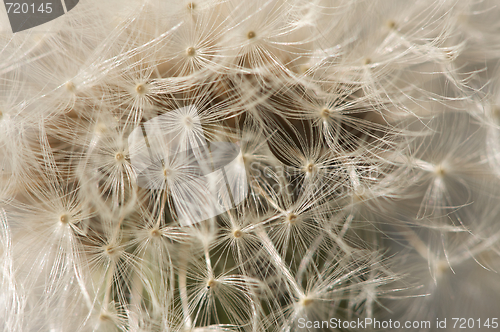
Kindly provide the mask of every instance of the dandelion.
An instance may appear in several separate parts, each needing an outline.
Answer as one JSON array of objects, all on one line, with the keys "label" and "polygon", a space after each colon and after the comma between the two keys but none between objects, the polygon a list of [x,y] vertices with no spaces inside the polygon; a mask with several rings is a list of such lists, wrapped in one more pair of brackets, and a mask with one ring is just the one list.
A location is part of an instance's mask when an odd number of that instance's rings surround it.
[{"label": "dandelion", "polygon": [[498,9],[494,1],[423,0],[418,2],[338,0],[258,0],[108,1],[86,0],[51,22],[14,34],[2,28],[0,36],[0,326],[3,331],[301,331],[355,330],[331,322],[364,320],[421,321],[470,317],[474,329],[492,325],[500,292],[496,274],[500,267],[498,213],[500,95],[498,87],[499,34]]}]

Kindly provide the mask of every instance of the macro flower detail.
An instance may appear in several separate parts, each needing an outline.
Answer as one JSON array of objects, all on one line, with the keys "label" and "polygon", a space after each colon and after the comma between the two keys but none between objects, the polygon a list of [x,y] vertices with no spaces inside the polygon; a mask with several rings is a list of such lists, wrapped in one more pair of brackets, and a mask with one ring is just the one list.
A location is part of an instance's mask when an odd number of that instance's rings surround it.
[{"label": "macro flower detail", "polygon": [[462,322],[472,331],[498,328],[500,249],[500,22],[500,9],[496,0],[422,0],[414,2],[395,0],[147,0],[67,1],[64,15],[20,32],[9,25],[9,5],[0,6],[0,330],[5,332],[170,331],[202,332],[389,331],[454,331]]}]

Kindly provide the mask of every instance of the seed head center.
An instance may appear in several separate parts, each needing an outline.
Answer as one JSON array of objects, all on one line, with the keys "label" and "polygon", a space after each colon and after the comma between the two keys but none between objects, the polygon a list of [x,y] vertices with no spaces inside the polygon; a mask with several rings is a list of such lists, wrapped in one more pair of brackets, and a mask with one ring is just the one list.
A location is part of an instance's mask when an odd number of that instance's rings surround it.
[{"label": "seed head center", "polygon": [[196,54],[196,49],[194,47],[190,47],[186,49],[186,53],[187,55],[192,57],[193,56]]},{"label": "seed head center", "polygon": [[214,285],[215,287],[217,282],[215,281],[217,280],[211,279],[209,280],[208,280],[207,284],[207,288],[209,289],[214,287]]},{"label": "seed head center", "polygon": [[70,81],[65,84],[66,89],[70,92],[75,92],[76,88],[73,82]]},{"label": "seed head center", "polygon": [[191,128],[193,126],[193,122],[194,122],[192,117],[190,116],[186,116],[183,120],[184,125],[189,128]]},{"label": "seed head center", "polygon": [[446,172],[445,168],[441,165],[438,165],[436,166],[434,171],[437,176],[442,177],[446,174]]},{"label": "seed head center", "polygon": [[312,172],[316,169],[315,168],[314,164],[310,163],[307,165],[306,165],[305,169],[307,173],[314,173]]},{"label": "seed head center", "polygon": [[109,256],[113,256],[117,254],[119,251],[119,249],[115,246],[111,244],[110,244],[105,247],[105,251]]},{"label": "seed head center", "polygon": [[294,224],[297,220],[297,215],[293,213],[289,213],[291,214],[288,214],[286,220],[287,218],[287,220],[290,224]]},{"label": "seed head center", "polygon": [[124,156],[122,152],[119,152],[115,154],[115,159],[120,162],[124,160],[125,157]]},{"label": "seed head center", "polygon": [[59,219],[61,223],[66,224],[70,221],[70,219],[69,215],[65,214],[64,214],[62,215],[61,215]]},{"label": "seed head center", "polygon": [[310,305],[314,302],[314,300],[310,298],[303,298],[301,301],[302,306],[306,307]]},{"label": "seed head center", "polygon": [[145,88],[144,84],[137,84],[137,85],[135,89],[137,93],[141,95],[144,94],[145,94],[146,90],[146,86]]},{"label": "seed head center", "polygon": [[163,175],[166,179],[171,173],[171,170],[167,168],[164,168],[163,171]]},{"label": "seed head center", "polygon": [[391,20],[387,22],[387,24],[388,28],[393,30],[397,28],[397,25],[395,21]]},{"label": "seed head center", "polygon": [[243,236],[243,232],[241,230],[237,229],[233,231],[233,236],[236,238],[241,238]]}]

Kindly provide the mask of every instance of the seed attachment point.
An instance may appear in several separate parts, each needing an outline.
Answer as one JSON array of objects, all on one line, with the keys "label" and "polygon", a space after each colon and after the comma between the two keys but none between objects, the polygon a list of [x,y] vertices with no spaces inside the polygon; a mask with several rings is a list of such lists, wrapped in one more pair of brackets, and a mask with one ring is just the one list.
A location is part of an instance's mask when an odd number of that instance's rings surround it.
[{"label": "seed attachment point", "polygon": [[443,177],[446,173],[446,171],[444,167],[442,166],[444,165],[437,165],[434,170],[434,173],[439,177]]},{"label": "seed attachment point", "polygon": [[301,303],[302,306],[306,307],[311,305],[314,301],[313,299],[305,297],[306,298],[301,299],[300,303]]},{"label": "seed attachment point", "polygon": [[393,30],[397,29],[397,25],[395,21],[391,20],[387,22],[387,27],[392,30]]},{"label": "seed attachment point", "polygon": [[211,279],[207,281],[207,286],[206,284],[207,289],[209,289],[215,287],[217,283],[217,281],[213,279]]},{"label": "seed attachment point", "polygon": [[120,162],[124,160],[125,158],[124,154],[121,152],[119,152],[115,154],[115,159]]},{"label": "seed attachment point", "polygon": [[137,84],[135,89],[136,93],[139,93],[137,94],[142,95],[146,93],[146,86],[143,84]]},{"label": "seed attachment point", "polygon": [[70,92],[74,93],[76,91],[76,87],[74,83],[70,81],[68,81],[65,85],[66,88],[68,92]]},{"label": "seed attachment point", "polygon": [[287,215],[286,220],[291,224],[292,224],[296,223],[297,219],[297,215],[293,213],[291,213]]},{"label": "seed attachment point", "polygon": [[155,228],[154,228],[150,231],[151,237],[158,238],[161,236],[161,233],[159,229]]},{"label": "seed attachment point", "polygon": [[59,221],[63,224],[65,224],[69,223],[70,219],[70,216],[66,214],[64,214],[59,217]]},{"label": "seed attachment point", "polygon": [[193,57],[196,53],[196,49],[194,47],[190,47],[186,49],[186,53],[188,56]]}]

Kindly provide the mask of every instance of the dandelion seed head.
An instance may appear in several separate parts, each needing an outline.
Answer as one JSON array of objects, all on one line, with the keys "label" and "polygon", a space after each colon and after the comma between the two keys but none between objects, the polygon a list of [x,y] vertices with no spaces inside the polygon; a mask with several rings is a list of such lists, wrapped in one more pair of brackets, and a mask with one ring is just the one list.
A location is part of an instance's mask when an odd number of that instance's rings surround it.
[{"label": "dandelion seed head", "polygon": [[158,228],[154,228],[150,230],[150,236],[153,238],[158,238],[162,235],[160,230]]},{"label": "dandelion seed head", "polygon": [[146,94],[147,92],[147,88],[145,84],[140,83],[136,85],[135,90],[138,95],[142,95],[141,96]]},{"label": "dandelion seed head", "polygon": [[323,108],[320,110],[320,114],[321,118],[325,119],[325,120],[329,118],[330,118],[330,116],[331,112],[329,108]]},{"label": "dandelion seed head", "polygon": [[108,127],[104,122],[100,121],[98,121],[95,126],[94,129],[94,131],[98,134],[103,134],[107,132],[108,131]]},{"label": "dandelion seed head", "polygon": [[59,217],[59,221],[63,224],[67,224],[69,223],[71,219],[70,215],[66,214],[63,214]]},{"label": "dandelion seed head", "polygon": [[119,162],[120,162],[124,161],[125,157],[123,153],[124,152],[117,152],[115,155],[115,159]]},{"label": "dandelion seed head", "polygon": [[113,243],[111,243],[104,246],[104,252],[109,258],[113,260],[119,257],[122,253],[122,251],[123,249]]},{"label": "dandelion seed head", "polygon": [[107,313],[105,312],[101,312],[99,315],[99,321],[106,323],[109,323],[113,321],[112,317]]},{"label": "dandelion seed head", "polygon": [[171,178],[176,175],[174,174],[176,173],[174,169],[170,167],[166,166],[165,165],[162,169],[162,171],[163,177],[166,179]]},{"label": "dandelion seed head", "polygon": [[303,168],[303,172],[307,174],[307,175],[311,175],[317,172],[317,167],[314,163],[310,162],[308,162]]},{"label": "dandelion seed head", "polygon": [[366,192],[363,190],[354,190],[352,193],[351,198],[352,196],[353,203],[358,203],[363,202],[367,200]]},{"label": "dandelion seed head", "polygon": [[65,83],[65,87],[68,92],[74,93],[76,92],[76,88],[75,84],[71,81],[69,81]]},{"label": "dandelion seed head", "polygon": [[243,232],[239,229],[234,229],[236,230],[233,230],[232,234],[234,238],[241,238],[243,236]]},{"label": "dandelion seed head", "polygon": [[209,279],[206,284],[207,289],[215,289],[213,288],[217,286],[217,281],[214,279]]},{"label": "dandelion seed head", "polygon": [[247,164],[248,161],[249,163],[249,159],[246,158],[249,157],[247,154],[239,154],[238,159],[237,159],[239,164],[243,164],[243,165]]},{"label": "dandelion seed head", "polygon": [[493,105],[491,109],[491,113],[490,113],[493,118],[495,122],[500,123],[500,107],[496,105]]},{"label": "dandelion seed head", "polygon": [[186,54],[191,57],[195,56],[196,54],[196,49],[193,47],[188,47],[186,50]]},{"label": "dandelion seed head", "polygon": [[394,20],[390,20],[386,22],[386,26],[390,29],[393,30],[397,29],[397,24]]},{"label": "dandelion seed head", "polygon": [[299,302],[302,307],[308,307],[312,305],[314,301],[314,299],[306,297],[303,297]]},{"label": "dandelion seed head", "polygon": [[289,224],[293,225],[294,224],[298,221],[298,216],[294,213],[290,213],[286,215],[286,220]]},{"label": "dandelion seed head", "polygon": [[[495,273],[488,284],[487,272],[498,271],[499,157],[500,90],[497,86],[500,30],[495,0],[423,0],[418,2],[333,0],[214,0],[106,2],[87,0],[56,21],[64,28],[60,32],[11,34],[0,40],[0,279],[0,320],[8,331],[93,329],[87,323],[92,318],[95,330],[239,331],[296,330],[298,316],[321,321],[332,318],[420,319],[431,311],[446,312],[457,287],[448,287],[463,262],[468,261],[466,277],[474,276],[474,264],[478,266],[477,290],[485,285],[495,301],[500,296]],[[416,268],[424,277],[410,290]],[[236,148],[218,150],[219,142]],[[425,304],[417,300],[428,291]],[[495,306],[485,301],[481,309]],[[475,289],[476,298],[487,298]]]},{"label": "dandelion seed head", "polygon": [[194,119],[189,115],[187,115],[183,117],[182,122],[187,129],[191,130],[193,127],[194,123]]},{"label": "dandelion seed head", "polygon": [[438,177],[442,177],[446,175],[447,171],[446,167],[442,164],[439,164],[434,167],[434,174]]}]

